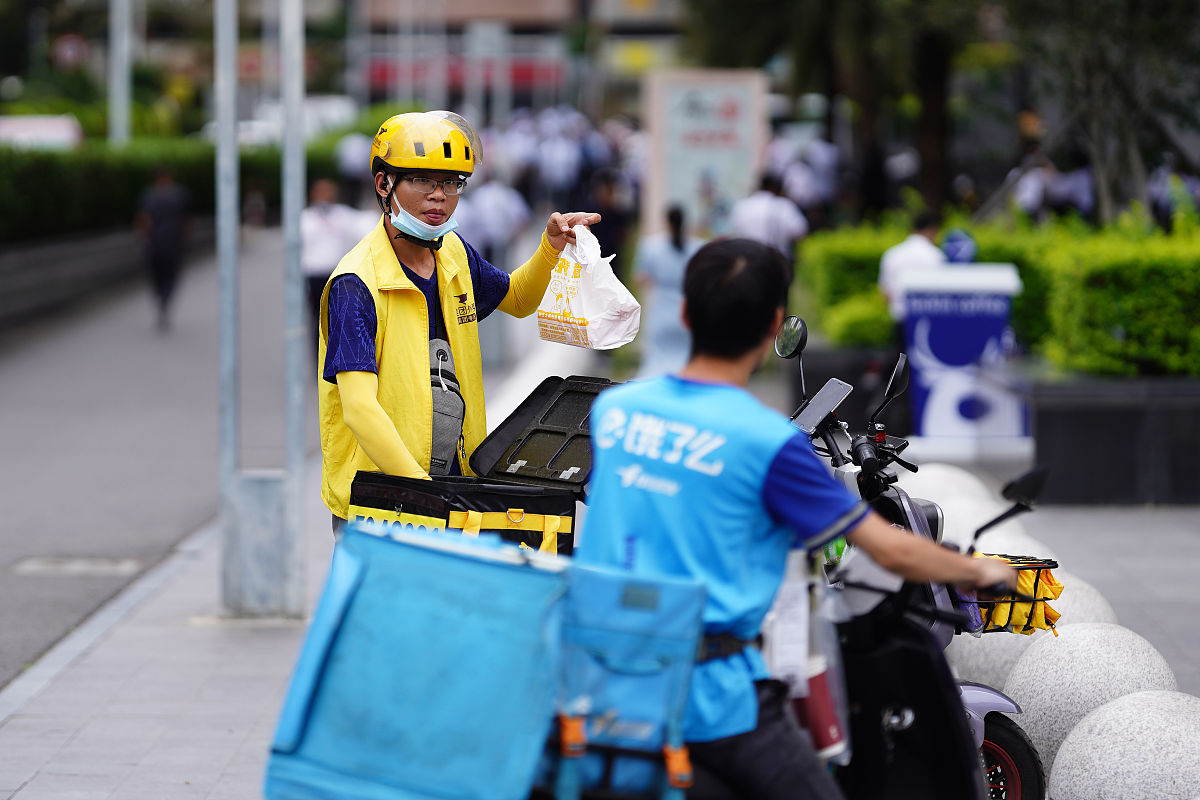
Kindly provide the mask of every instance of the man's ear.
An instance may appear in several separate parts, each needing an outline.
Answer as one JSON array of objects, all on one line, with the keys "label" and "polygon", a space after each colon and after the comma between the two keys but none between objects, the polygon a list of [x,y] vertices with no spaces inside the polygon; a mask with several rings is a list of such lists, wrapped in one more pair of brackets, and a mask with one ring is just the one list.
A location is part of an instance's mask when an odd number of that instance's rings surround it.
[{"label": "man's ear", "polygon": [[776,309],[773,321],[769,330],[769,338],[774,341],[782,327],[783,321],[786,316],[785,310],[782,306]]}]

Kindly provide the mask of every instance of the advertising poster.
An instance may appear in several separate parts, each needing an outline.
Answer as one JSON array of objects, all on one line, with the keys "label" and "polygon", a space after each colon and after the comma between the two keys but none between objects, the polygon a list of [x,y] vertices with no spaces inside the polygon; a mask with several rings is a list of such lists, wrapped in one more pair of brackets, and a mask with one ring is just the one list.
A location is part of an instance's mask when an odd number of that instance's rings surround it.
[{"label": "advertising poster", "polygon": [[767,113],[767,78],[758,70],[669,70],[648,74],[643,95],[643,115],[650,143],[645,177],[641,224],[643,235],[664,231],[666,209],[674,203],[683,206],[688,226],[695,234],[705,238],[727,234],[731,206],[757,188],[769,132]]}]

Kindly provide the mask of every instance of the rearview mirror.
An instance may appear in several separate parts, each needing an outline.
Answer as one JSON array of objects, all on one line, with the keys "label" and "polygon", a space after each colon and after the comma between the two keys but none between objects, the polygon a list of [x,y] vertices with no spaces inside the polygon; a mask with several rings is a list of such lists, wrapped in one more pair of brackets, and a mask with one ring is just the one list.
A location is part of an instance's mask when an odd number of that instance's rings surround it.
[{"label": "rearview mirror", "polygon": [[885,387],[883,401],[869,419],[868,424],[873,424],[890,402],[903,394],[907,390],[909,377],[907,367],[907,357],[905,353],[900,353],[891,375]]},{"label": "rearview mirror", "polygon": [[1039,466],[1011,481],[1002,490],[1002,497],[1014,504],[1005,511],[976,530],[967,552],[968,556],[975,552],[975,543],[984,532],[1017,515],[1032,510],[1033,505],[1043,488],[1048,474],[1048,468]]},{"label": "rearview mirror", "polygon": [[775,339],[774,348],[777,355],[782,358],[789,359],[799,356],[807,344],[808,333],[806,323],[799,316],[789,315],[784,320],[781,328]]},{"label": "rearview mirror", "polygon": [[1032,506],[1040,495],[1044,487],[1048,473],[1048,468],[1039,466],[1009,482],[1002,490],[1002,497],[1011,502],[1026,506]]}]

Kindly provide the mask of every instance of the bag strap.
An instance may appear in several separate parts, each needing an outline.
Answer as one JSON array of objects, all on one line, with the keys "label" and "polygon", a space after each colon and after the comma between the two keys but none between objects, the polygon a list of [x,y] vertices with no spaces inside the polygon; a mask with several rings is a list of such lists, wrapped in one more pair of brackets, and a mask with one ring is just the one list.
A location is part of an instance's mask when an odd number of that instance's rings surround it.
[{"label": "bag strap", "polygon": [[[451,527],[461,527],[465,536],[473,537],[478,537],[482,525],[484,521],[484,514],[480,512],[471,510],[464,512],[450,512],[448,523]],[[456,515],[462,515],[462,519],[457,521],[455,519]]]},{"label": "bag strap", "polygon": [[558,550],[558,533],[563,521],[562,516],[552,515],[543,515],[544,519],[543,529],[543,536],[539,551],[557,554]]},{"label": "bag strap", "polygon": [[511,530],[540,531],[548,535],[552,533],[556,539],[558,532],[569,533],[573,530],[571,517],[526,513],[523,509],[513,508],[506,511],[487,512],[471,511],[449,511],[447,521],[448,527],[462,529],[466,535],[477,536],[480,530]]}]

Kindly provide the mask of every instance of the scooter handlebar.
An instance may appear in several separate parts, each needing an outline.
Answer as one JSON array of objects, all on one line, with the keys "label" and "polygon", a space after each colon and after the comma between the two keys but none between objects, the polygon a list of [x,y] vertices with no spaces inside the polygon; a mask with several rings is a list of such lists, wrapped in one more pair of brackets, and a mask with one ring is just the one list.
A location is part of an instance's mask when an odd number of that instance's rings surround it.
[{"label": "scooter handlebar", "polygon": [[854,438],[851,449],[853,462],[861,467],[864,474],[873,475],[878,471],[880,465],[878,456],[874,444],[865,436],[860,435]]}]

